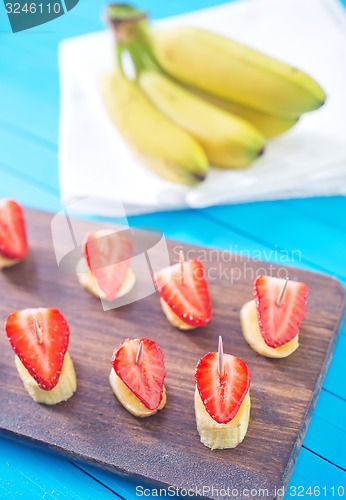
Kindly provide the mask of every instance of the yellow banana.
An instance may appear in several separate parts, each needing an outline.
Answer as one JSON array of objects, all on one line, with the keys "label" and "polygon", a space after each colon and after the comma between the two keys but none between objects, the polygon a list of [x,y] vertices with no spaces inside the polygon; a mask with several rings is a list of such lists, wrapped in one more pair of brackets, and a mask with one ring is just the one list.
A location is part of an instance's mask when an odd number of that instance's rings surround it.
[{"label": "yellow banana", "polygon": [[[94,276],[89,268],[85,257],[81,257],[77,264],[76,269],[76,273],[80,284],[94,296],[101,299],[106,300],[106,295],[103,291],[99,286]],[[136,282],[136,277],[132,269],[128,268],[125,278],[124,282],[119,290],[116,298],[120,298],[130,292],[134,286]]]},{"label": "yellow banana", "polygon": [[280,116],[275,116],[240,104],[235,102],[225,100],[191,87],[187,87],[190,91],[195,93],[212,104],[249,122],[253,125],[267,138],[274,137],[283,133],[292,128],[298,121],[300,117]]},{"label": "yellow banana", "polygon": [[194,326],[184,322],[171,308],[161,297],[160,299],[161,307],[166,317],[170,324],[171,324],[175,327],[182,330],[191,330],[197,328]]},{"label": "yellow banana", "polygon": [[193,185],[201,181],[205,178],[208,168],[208,161],[205,153],[200,145],[188,134],[182,130],[156,108],[145,95],[136,83],[127,79],[120,70],[116,70],[111,74],[107,75],[103,81],[103,96],[106,108],[111,119],[123,137],[147,165],[163,177],[171,181],[189,185]]},{"label": "yellow banana", "polygon": [[76,377],[73,363],[70,355],[66,352],[60,376],[57,384],[53,389],[48,391],[41,389],[36,381],[29,373],[17,355],[15,358],[15,362],[17,370],[25,388],[32,399],[38,403],[42,403],[48,405],[53,405],[69,399],[73,394],[76,391],[77,385]]},{"label": "yellow banana", "polygon": [[200,143],[207,155],[210,162],[217,166],[227,168],[237,168],[246,166],[263,153],[265,140],[262,134],[250,123],[240,118],[214,106],[195,95],[162,73],[155,71],[145,70],[140,72],[138,79],[139,84],[142,89],[160,111],[166,115],[190,134]]},{"label": "yellow banana", "polygon": [[132,414],[137,417],[144,418],[156,414],[158,411],[163,409],[167,401],[166,392],[165,386],[163,386],[162,397],[161,403],[157,409],[153,410],[149,410],[140,400],[126,385],[120,378],[112,367],[109,377],[109,381],[114,394],[122,405]]},{"label": "yellow banana", "polygon": [[16,264],[21,261],[18,259],[9,259],[1,255],[0,256],[0,270],[5,268],[10,267]]},{"label": "yellow banana", "polygon": [[237,42],[208,31],[191,27],[178,27],[162,30],[146,29],[146,37],[149,42],[152,52],[161,66],[170,74],[185,83],[215,95],[270,114],[296,117],[305,112],[319,108],[323,103],[326,97],[324,92],[317,82],[305,73],[294,67]]},{"label": "yellow banana", "polygon": [[196,386],[194,399],[195,407],[195,412],[197,428],[202,443],[206,446],[212,449],[218,449],[235,448],[238,444],[242,442],[246,434],[249,422],[250,414],[250,396],[248,391],[237,413],[233,419],[226,424],[221,424],[215,421],[208,413],[205,408],[197,388]]},{"label": "yellow banana", "polygon": [[294,352],[299,346],[299,336],[297,335],[289,342],[277,348],[273,348],[267,345],[263,339],[259,326],[256,305],[254,300],[251,301],[243,305],[240,314],[241,323],[243,334],[245,339],[252,348],[253,349],[262,356],[274,358],[283,358],[288,356]]}]

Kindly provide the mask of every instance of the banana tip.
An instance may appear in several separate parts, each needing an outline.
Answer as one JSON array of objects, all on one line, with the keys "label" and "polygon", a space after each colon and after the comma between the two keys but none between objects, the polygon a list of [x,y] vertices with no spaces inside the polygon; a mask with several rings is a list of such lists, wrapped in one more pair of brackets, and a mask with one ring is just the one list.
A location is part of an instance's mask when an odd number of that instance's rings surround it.
[{"label": "banana tip", "polygon": [[263,147],[259,149],[258,153],[258,157],[262,156],[264,154],[265,150],[265,146],[263,146]]},{"label": "banana tip", "polygon": [[197,174],[194,174],[194,178],[196,181],[197,182],[203,182],[206,178],[206,173],[201,173]]}]

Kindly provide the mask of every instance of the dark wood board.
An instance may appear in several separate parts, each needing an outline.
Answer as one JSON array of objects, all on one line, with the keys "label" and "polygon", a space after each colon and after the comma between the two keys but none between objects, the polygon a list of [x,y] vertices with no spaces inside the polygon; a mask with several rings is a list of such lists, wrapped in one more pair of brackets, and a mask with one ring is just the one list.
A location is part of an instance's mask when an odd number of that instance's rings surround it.
[{"label": "dark wood board", "polygon": [[[78,382],[77,393],[67,402],[51,407],[37,404],[29,398],[16,371],[13,354],[2,327],[0,369],[0,428],[6,435],[18,436],[48,447],[66,455],[135,477],[141,476],[153,481],[188,489],[212,498],[221,498],[223,488],[237,489],[240,497],[244,488],[268,488],[270,498],[276,497],[275,489],[287,484],[308,424],[329,363],[344,314],[344,288],[331,277],[295,269],[289,269],[290,278],[305,281],[309,288],[307,315],[300,332],[300,347],[292,356],[281,360],[266,359],[253,352],[242,337],[239,314],[242,304],[251,299],[253,280],[257,273],[284,272],[271,264],[233,256],[224,252],[168,242],[172,264],[177,259],[179,247],[189,256],[201,257],[208,274],[213,313],[212,321],[204,328],[185,333],[170,326],[162,313],[157,293],[114,310],[104,311],[99,300],[89,294],[79,286],[76,276],[58,268],[52,244],[51,227],[52,214],[26,210],[27,225],[31,251],[27,259],[18,265],[0,273],[0,317],[2,324],[12,311],[28,307],[58,307],[69,322],[71,333],[69,351],[74,361]],[[249,365],[252,375],[250,392],[252,405],[250,424],[245,440],[234,450],[210,450],[200,443],[196,428],[193,401],[195,364],[206,352],[216,350],[218,334],[223,334],[225,351],[241,358]],[[124,409],[113,395],[108,380],[112,351],[122,340],[146,336],[158,342],[164,354],[167,374],[165,382],[168,399],[165,409],[154,416],[144,419],[135,418]],[[89,229],[94,223],[83,221],[80,230]],[[234,271],[232,284],[230,269],[241,269],[242,277],[238,279],[238,271]],[[201,490],[202,486],[213,487],[214,491]],[[137,270],[139,281],[142,273]]]}]

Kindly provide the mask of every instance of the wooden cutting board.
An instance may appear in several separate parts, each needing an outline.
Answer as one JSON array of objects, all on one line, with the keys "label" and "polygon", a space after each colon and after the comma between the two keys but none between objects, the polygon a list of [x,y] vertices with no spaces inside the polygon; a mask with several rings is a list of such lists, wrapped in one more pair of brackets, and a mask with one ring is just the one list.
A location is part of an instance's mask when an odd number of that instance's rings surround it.
[{"label": "wooden cutting board", "polygon": [[[72,458],[93,463],[124,474],[145,478],[176,487],[190,489],[199,495],[220,499],[224,494],[223,489],[236,490],[241,499],[245,489],[268,489],[268,498],[275,498],[278,487],[287,485],[327,369],[344,314],[344,289],[337,281],[327,276],[289,268],[289,278],[306,282],[309,288],[307,315],[300,332],[300,348],[287,359],[273,360],[262,357],[251,350],[243,338],[239,318],[239,310],[246,301],[251,300],[253,280],[257,273],[281,272],[278,267],[262,262],[245,259],[224,252],[168,242],[172,264],[176,260],[181,247],[188,257],[196,256],[202,259],[208,275],[213,314],[210,324],[204,328],[185,333],[170,326],[161,311],[157,293],[114,310],[104,311],[99,300],[89,294],[79,286],[76,276],[58,269],[51,237],[51,214],[27,210],[26,215],[31,252],[24,262],[0,273],[0,315],[1,325],[12,311],[28,307],[58,307],[69,322],[71,333],[69,351],[74,361],[78,382],[78,392],[67,402],[51,407],[36,404],[28,396],[15,369],[14,355],[2,330],[0,338],[0,427],[2,431],[44,445]],[[219,334],[223,335],[225,351],[243,359],[251,369],[251,420],[245,440],[236,449],[212,451],[201,444],[196,430],[193,401],[195,364],[207,351],[215,351]],[[111,356],[115,347],[127,337],[134,338],[144,336],[151,338],[159,344],[164,354],[167,374],[166,382],[168,401],[164,410],[147,419],[137,419],[127,412],[114,397],[108,382]],[[136,270],[138,281],[145,275],[144,259]],[[90,229],[94,223],[83,221],[80,231]]]}]

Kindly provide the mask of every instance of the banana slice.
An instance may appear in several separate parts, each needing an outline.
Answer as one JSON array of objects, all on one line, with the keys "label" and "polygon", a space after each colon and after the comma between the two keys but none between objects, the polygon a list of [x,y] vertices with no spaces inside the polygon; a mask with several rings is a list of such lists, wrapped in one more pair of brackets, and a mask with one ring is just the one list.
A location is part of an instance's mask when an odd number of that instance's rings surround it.
[{"label": "banana slice", "polygon": [[195,329],[196,327],[192,325],[186,323],[178,316],[177,316],[167,303],[161,298],[160,297],[161,306],[164,313],[168,321],[174,326],[182,330],[188,330]]},{"label": "banana slice", "polygon": [[196,386],[194,399],[195,407],[195,413],[198,433],[199,433],[201,442],[206,446],[212,449],[220,449],[235,448],[238,444],[242,442],[246,434],[249,422],[250,414],[250,396],[248,391],[237,413],[233,419],[226,424],[221,424],[215,421],[208,413],[205,408],[197,388]]},{"label": "banana slice", "polygon": [[162,410],[166,403],[166,391],[163,385],[162,400],[158,408],[154,410],[149,410],[139,399],[126,385],[116,373],[112,367],[110,374],[109,381],[113,392],[121,404],[134,416],[144,418],[155,414],[158,410]]},{"label": "banana slice", "polygon": [[292,340],[281,346],[276,348],[273,348],[267,345],[263,339],[259,326],[256,305],[254,300],[252,300],[242,306],[240,313],[241,324],[244,337],[250,346],[259,354],[267,357],[276,358],[281,358],[286,357],[293,353],[299,346],[299,335],[297,334]]},{"label": "banana slice", "polygon": [[73,363],[68,351],[65,355],[59,380],[56,386],[52,390],[48,391],[41,389],[34,378],[29,373],[17,355],[15,358],[15,362],[17,370],[26,390],[32,399],[38,403],[41,403],[49,405],[53,405],[69,399],[74,393],[76,391],[77,385],[76,377]]},{"label": "banana slice", "polygon": [[18,263],[22,259],[8,259],[5,257],[0,255],[0,270],[4,268],[10,267]]},{"label": "banana slice", "polygon": [[[82,257],[78,262],[76,267],[76,271],[78,278],[80,284],[92,294],[98,298],[106,300],[106,296],[103,291],[99,287],[95,278],[90,270],[84,257]],[[121,287],[116,298],[121,297],[130,292],[136,282],[136,278],[134,273],[131,268],[128,268],[126,276],[124,282]]]}]

